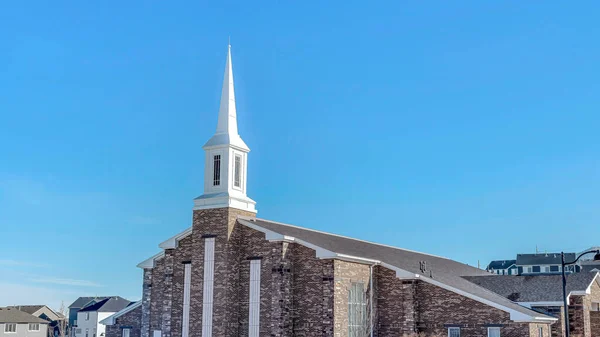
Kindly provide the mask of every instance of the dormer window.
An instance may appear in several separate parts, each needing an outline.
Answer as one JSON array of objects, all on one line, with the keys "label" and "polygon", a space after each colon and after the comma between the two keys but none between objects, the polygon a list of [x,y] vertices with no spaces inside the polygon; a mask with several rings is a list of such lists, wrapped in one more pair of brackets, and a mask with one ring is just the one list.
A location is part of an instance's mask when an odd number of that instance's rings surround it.
[{"label": "dormer window", "polygon": [[214,155],[213,160],[213,186],[219,186],[220,184],[220,172],[221,156],[219,155]]},{"label": "dormer window", "polygon": [[241,173],[242,159],[240,155],[235,155],[234,166],[234,186],[239,188],[240,186],[241,188]]}]

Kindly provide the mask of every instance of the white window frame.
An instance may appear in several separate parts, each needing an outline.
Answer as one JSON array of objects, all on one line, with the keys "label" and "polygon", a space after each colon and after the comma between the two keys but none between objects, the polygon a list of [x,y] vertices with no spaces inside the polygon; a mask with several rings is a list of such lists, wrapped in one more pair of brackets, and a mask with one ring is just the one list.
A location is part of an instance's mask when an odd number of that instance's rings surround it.
[{"label": "white window frame", "polygon": [[496,337],[492,335],[491,334],[492,331],[497,331],[498,333],[497,337],[499,337],[501,336],[501,332],[500,327],[488,327],[488,337]]},{"label": "white window frame", "polygon": [[261,259],[254,259],[250,261],[250,269],[249,292],[249,328],[248,337],[259,337],[260,319],[260,308],[261,264]]},{"label": "white window frame", "polygon": [[[29,323],[28,326],[28,331],[40,331],[40,324],[38,323]],[[36,328],[32,329],[32,326]]]},{"label": "white window frame", "polygon": [[[232,184],[235,189],[237,189],[241,190],[243,185],[243,165],[244,160],[242,155],[234,152],[233,165],[233,172],[232,177],[233,175],[233,180]],[[238,169],[236,173],[236,164],[238,160],[239,158],[239,171]],[[236,184],[236,179],[238,180],[238,182],[240,184]]]},{"label": "white window frame", "polygon": [[153,337],[161,337],[162,335],[162,331],[160,330],[153,330]]},{"label": "white window frame", "polygon": [[461,331],[460,327],[449,327],[448,330],[448,337],[455,337],[451,335],[451,332],[454,331],[458,331],[458,337],[460,337],[461,333]]},{"label": "white window frame", "polygon": [[131,329],[129,328],[123,328],[122,331],[122,337],[130,337],[130,335]]},{"label": "white window frame", "polygon": [[[213,153],[212,156],[212,170],[213,174],[212,181],[212,186],[217,187],[221,187],[222,177],[221,172],[222,174],[223,155],[220,153]],[[217,159],[218,156],[218,165],[216,165]]]},{"label": "white window frame", "polygon": [[190,298],[191,284],[191,263],[185,263],[184,266],[184,283],[183,302],[182,333],[182,337],[189,337],[189,328],[190,306],[190,302],[191,296]]},{"label": "white window frame", "polygon": [[[5,326],[4,333],[10,334],[8,333],[16,333],[17,331],[17,324],[15,323],[5,323]],[[9,327],[14,327],[13,329],[9,329]]]},{"label": "white window frame", "polygon": [[543,327],[538,327],[539,335],[539,337],[543,337]]},{"label": "white window frame", "polygon": [[213,309],[214,283],[215,241],[215,237],[205,238],[204,265],[203,290],[202,331],[201,337],[211,337],[213,333]]}]

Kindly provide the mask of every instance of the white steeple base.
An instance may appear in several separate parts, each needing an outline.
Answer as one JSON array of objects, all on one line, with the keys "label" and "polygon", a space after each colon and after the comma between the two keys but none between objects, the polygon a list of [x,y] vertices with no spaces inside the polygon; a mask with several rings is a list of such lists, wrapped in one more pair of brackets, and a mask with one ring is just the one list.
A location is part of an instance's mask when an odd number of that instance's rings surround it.
[{"label": "white steeple base", "polygon": [[217,193],[205,194],[194,199],[194,205],[193,210],[210,209],[219,208],[230,207],[254,213],[258,213],[255,206],[257,202],[245,196],[237,196],[230,195],[226,192],[221,193]]}]

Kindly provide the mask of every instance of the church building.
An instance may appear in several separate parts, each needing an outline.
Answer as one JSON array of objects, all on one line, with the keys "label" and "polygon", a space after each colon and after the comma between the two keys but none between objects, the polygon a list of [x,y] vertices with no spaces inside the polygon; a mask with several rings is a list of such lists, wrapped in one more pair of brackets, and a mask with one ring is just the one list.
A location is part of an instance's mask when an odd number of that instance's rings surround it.
[{"label": "church building", "polygon": [[247,196],[247,184],[253,175],[247,169],[250,149],[238,133],[237,116],[230,46],[227,57],[216,132],[205,144],[204,193],[194,200],[191,227],[159,244],[160,252],[137,265],[143,270],[142,300],[103,320],[107,325],[106,337],[185,337],[332,336],[368,337],[416,336],[420,332],[424,336],[477,337],[550,337],[550,327],[557,319],[523,306],[467,280],[470,277],[492,275],[486,271],[450,259],[310,229],[257,217],[256,202]]}]

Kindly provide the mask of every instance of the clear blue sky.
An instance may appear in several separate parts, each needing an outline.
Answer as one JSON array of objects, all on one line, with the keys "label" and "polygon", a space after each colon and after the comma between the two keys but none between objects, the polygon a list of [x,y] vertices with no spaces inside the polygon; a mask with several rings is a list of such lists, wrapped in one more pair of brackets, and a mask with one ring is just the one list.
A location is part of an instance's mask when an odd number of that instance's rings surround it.
[{"label": "clear blue sky", "polygon": [[215,131],[228,34],[231,38],[240,132],[250,149],[248,190],[262,217],[454,258],[472,265],[514,256],[517,252],[580,250],[600,243],[600,148],[598,2],[558,3],[461,1],[431,1],[427,5],[397,1],[253,1],[207,3],[203,1],[103,1],[99,3],[64,1],[12,2],[0,6],[0,305],[69,302],[81,294],[120,295],[136,300],[141,294],[141,272],[135,265],[158,251],[158,243],[191,225],[192,199],[202,193],[203,144]]}]

